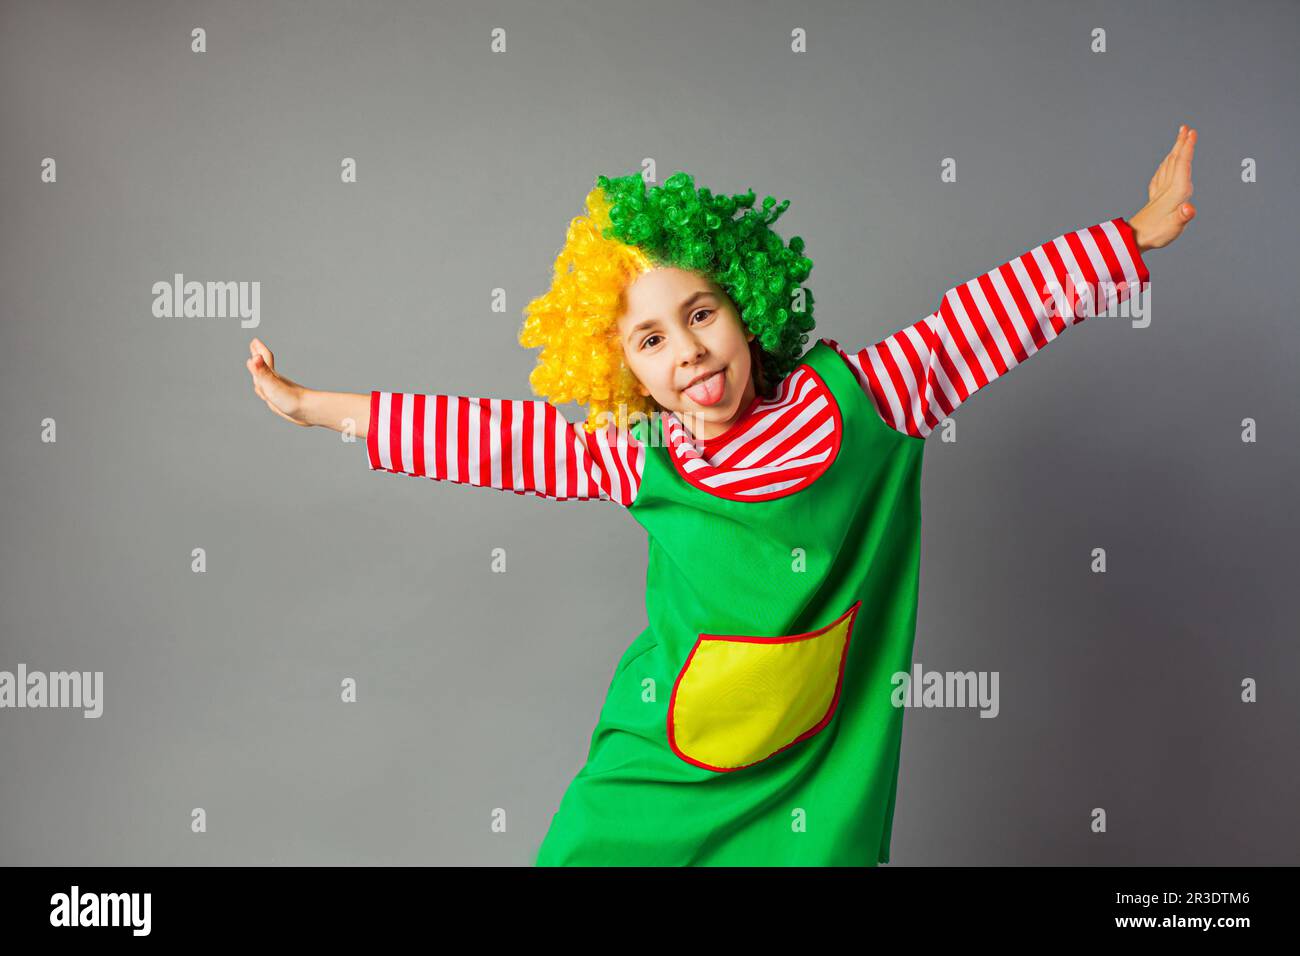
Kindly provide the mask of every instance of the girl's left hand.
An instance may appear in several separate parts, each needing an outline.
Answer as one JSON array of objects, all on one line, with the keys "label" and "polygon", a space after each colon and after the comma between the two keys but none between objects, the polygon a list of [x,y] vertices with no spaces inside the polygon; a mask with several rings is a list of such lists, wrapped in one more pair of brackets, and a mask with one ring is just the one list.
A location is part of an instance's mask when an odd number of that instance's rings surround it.
[{"label": "girl's left hand", "polygon": [[1149,203],[1128,219],[1140,252],[1162,247],[1174,241],[1196,214],[1195,207],[1187,200],[1192,194],[1191,168],[1197,136],[1197,130],[1182,125],[1174,145],[1157,169],[1148,187]]}]

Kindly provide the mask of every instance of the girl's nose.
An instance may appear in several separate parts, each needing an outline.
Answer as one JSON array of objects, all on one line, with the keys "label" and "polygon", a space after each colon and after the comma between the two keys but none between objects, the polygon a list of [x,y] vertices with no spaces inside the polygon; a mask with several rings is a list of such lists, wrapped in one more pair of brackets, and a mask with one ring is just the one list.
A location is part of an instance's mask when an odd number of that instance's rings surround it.
[{"label": "girl's nose", "polygon": [[679,346],[679,356],[682,366],[691,365],[704,355],[706,351],[701,342],[690,332],[684,334],[681,346]]}]

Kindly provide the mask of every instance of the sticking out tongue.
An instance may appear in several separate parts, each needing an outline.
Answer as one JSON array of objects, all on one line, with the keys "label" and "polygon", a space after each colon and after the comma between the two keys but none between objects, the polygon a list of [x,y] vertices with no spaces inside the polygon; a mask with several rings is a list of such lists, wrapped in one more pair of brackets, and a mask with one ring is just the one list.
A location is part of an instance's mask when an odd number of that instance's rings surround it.
[{"label": "sticking out tongue", "polygon": [[725,369],[724,369],[684,390],[686,395],[699,405],[706,406],[714,405],[721,400],[723,394],[725,381]]}]

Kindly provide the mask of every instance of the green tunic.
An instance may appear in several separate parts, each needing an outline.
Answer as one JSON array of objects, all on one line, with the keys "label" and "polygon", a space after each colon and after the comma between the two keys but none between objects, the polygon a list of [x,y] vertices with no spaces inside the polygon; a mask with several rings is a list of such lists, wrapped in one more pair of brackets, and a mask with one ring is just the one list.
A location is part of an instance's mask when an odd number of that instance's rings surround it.
[{"label": "green tunic", "polygon": [[918,594],[922,440],[885,424],[849,368],[831,347],[819,341],[803,358],[838,406],[836,451],[828,467],[809,484],[768,500],[732,500],[685,481],[662,439],[660,420],[634,425],[633,435],[646,446],[643,479],[629,513],[648,531],[647,627],[629,646],[616,668],[582,769],[568,787],[537,854],[536,865],[871,866],[888,861],[904,711],[893,704],[894,675],[910,673]]}]

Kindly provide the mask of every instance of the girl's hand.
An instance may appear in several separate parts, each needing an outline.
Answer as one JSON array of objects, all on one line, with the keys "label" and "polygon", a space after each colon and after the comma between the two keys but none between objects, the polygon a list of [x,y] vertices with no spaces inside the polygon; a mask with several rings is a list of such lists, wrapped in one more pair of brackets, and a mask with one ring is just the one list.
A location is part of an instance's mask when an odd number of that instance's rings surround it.
[{"label": "girl's hand", "polygon": [[307,390],[302,386],[277,373],[274,368],[274,358],[271,352],[257,337],[250,342],[250,358],[245,362],[252,376],[254,393],[266,402],[267,406],[280,417],[300,426],[309,427],[313,424],[303,418],[303,399]]},{"label": "girl's hand", "polygon": [[1157,169],[1148,187],[1149,202],[1128,220],[1140,252],[1162,247],[1174,241],[1196,214],[1195,207],[1187,200],[1192,195],[1191,166],[1198,132],[1182,124],[1174,145]]}]

